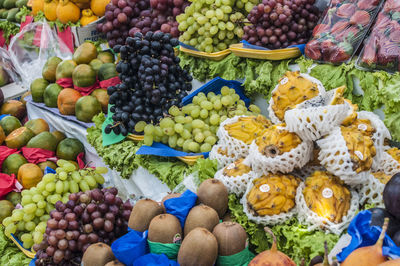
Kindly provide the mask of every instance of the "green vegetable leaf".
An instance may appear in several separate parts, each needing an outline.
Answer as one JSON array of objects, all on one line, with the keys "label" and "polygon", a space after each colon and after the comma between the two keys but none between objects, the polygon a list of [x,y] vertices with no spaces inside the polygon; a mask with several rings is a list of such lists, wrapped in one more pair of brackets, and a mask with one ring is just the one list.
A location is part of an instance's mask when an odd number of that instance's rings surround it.
[{"label": "green vegetable leaf", "polygon": [[0,260],[0,265],[29,265],[31,259],[27,257],[24,253],[22,253],[14,243],[4,235],[4,228],[1,224],[0,226],[0,255],[1,253]]},{"label": "green vegetable leaf", "polygon": [[6,40],[6,43],[9,44],[10,39],[9,41],[10,36],[16,35],[19,31],[19,27],[14,23],[4,20],[5,21],[0,21],[0,30],[4,31],[3,32],[3,36]]}]

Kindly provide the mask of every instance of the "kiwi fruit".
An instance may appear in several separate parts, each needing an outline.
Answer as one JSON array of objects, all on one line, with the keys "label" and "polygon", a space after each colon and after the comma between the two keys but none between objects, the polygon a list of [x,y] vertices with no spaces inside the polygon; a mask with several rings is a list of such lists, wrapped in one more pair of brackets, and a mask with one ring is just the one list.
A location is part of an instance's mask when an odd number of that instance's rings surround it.
[{"label": "kiwi fruit", "polygon": [[228,211],[222,218],[222,221],[225,222],[235,222],[233,221],[233,217],[231,213],[231,212]]},{"label": "kiwi fruit", "polygon": [[126,265],[117,260],[112,260],[114,261],[111,261],[104,265],[105,266],[124,266]]},{"label": "kiwi fruit", "polygon": [[185,237],[187,236],[189,232],[198,227],[200,227],[205,228],[211,232],[214,228],[219,222],[219,218],[217,212],[212,208],[208,206],[204,205],[200,205],[193,207],[188,214],[185,222],[184,229],[184,233]]},{"label": "kiwi fruit", "polygon": [[246,248],[247,235],[244,229],[240,224],[233,222],[223,222],[215,226],[212,232],[216,238],[218,243],[218,249],[219,255],[224,256],[230,256],[242,251]]},{"label": "kiwi fruit", "polygon": [[165,209],[164,202],[169,199],[173,198],[177,198],[181,196],[181,193],[168,193],[167,195],[162,198],[161,205],[165,211]]},{"label": "kiwi fruit", "polygon": [[97,266],[104,265],[109,262],[115,260],[115,258],[111,249],[111,247],[104,243],[94,243],[96,244],[91,244],[86,250],[83,255],[82,260],[82,265],[85,266]]},{"label": "kiwi fruit", "polygon": [[213,266],[217,258],[218,254],[218,244],[215,236],[211,233],[205,228],[198,227],[192,230],[184,239],[179,250],[177,260],[180,266]]},{"label": "kiwi fruit", "polygon": [[168,214],[160,214],[152,219],[149,226],[148,233],[148,240],[153,242],[168,243],[174,243],[174,238],[182,236],[182,230],[180,222],[174,215]]},{"label": "kiwi fruit", "polygon": [[133,208],[128,222],[128,226],[132,229],[136,231],[143,232],[147,230],[152,219],[156,216],[163,213],[163,209],[157,202],[150,199],[141,199],[135,204]]},{"label": "kiwi fruit", "polygon": [[216,210],[221,219],[226,212],[228,207],[228,193],[227,189],[224,184],[220,181],[216,179],[207,179],[201,183],[198,189],[197,193],[198,199],[199,197],[200,202]]}]

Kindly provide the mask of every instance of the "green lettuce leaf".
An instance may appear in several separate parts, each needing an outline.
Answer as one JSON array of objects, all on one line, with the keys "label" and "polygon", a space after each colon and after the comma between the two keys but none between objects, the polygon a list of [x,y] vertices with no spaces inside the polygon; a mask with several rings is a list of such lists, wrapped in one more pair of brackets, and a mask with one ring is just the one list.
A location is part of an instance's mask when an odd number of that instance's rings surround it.
[{"label": "green lettuce leaf", "polygon": [[6,40],[6,43],[9,44],[9,37],[15,35],[19,32],[19,27],[14,23],[10,22],[6,20],[2,21],[0,21],[0,30],[4,31],[3,32],[3,36]]},{"label": "green lettuce leaf", "polygon": [[1,253],[0,260],[0,265],[19,265],[23,266],[25,265],[29,265],[31,259],[27,257],[24,253],[20,251],[18,247],[9,239],[5,236],[4,231],[4,227],[0,225],[0,255]]},{"label": "green lettuce leaf", "polygon": [[218,169],[217,168],[217,160],[205,159],[202,158],[197,160],[195,164],[192,168],[191,170],[193,173],[196,172],[198,173],[198,178],[200,182],[200,183],[207,179],[212,178],[214,178],[214,176]]}]

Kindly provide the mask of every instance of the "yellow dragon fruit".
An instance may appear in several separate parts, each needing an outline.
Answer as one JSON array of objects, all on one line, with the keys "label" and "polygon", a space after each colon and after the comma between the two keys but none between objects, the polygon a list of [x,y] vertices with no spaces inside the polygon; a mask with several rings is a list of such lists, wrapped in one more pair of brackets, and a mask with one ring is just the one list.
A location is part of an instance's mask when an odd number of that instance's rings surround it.
[{"label": "yellow dragon fruit", "polygon": [[225,176],[234,177],[249,173],[251,171],[251,167],[250,166],[243,163],[244,159],[242,158],[240,159],[239,159],[232,164],[225,167],[223,171],[223,173]]},{"label": "yellow dragon fruit", "polygon": [[230,136],[236,139],[240,140],[249,145],[255,138],[262,134],[265,129],[272,125],[271,121],[267,119],[261,115],[257,115],[259,116],[254,116],[240,117],[237,122],[223,126]]}]

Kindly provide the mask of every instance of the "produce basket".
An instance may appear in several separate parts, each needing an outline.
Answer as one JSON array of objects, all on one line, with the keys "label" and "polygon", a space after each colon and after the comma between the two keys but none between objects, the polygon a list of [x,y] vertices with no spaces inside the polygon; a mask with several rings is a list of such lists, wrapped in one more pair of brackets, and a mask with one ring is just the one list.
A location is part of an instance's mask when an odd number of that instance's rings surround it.
[{"label": "produce basket", "polygon": [[299,57],[304,51],[305,45],[299,45],[295,47],[291,47],[283,49],[270,50],[266,48],[258,46],[251,45],[244,41],[240,43],[236,44],[232,44],[229,49],[233,54],[240,57],[269,60],[282,60]]},{"label": "produce basket", "polygon": [[191,46],[186,44],[180,43],[180,47],[179,48],[180,52],[182,52],[188,54],[192,56],[201,58],[205,59],[209,59],[215,61],[219,61],[223,59],[228,55],[231,53],[230,49],[226,49],[222,51],[212,53],[208,53],[200,51]]}]

